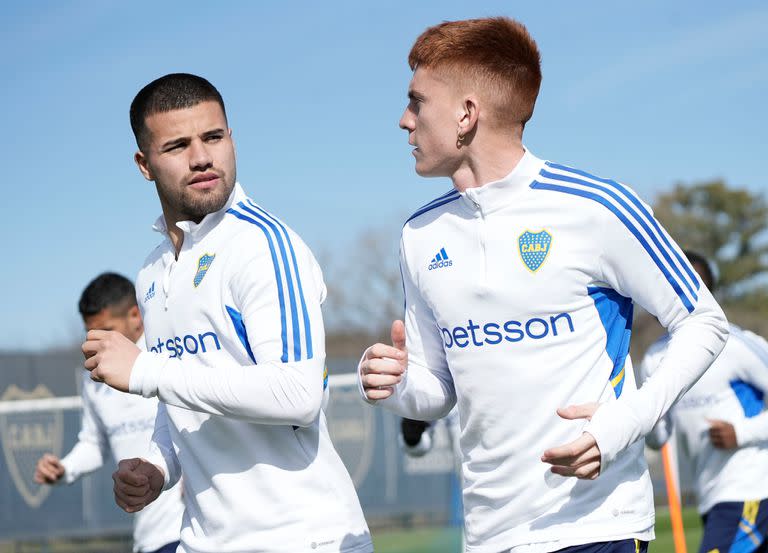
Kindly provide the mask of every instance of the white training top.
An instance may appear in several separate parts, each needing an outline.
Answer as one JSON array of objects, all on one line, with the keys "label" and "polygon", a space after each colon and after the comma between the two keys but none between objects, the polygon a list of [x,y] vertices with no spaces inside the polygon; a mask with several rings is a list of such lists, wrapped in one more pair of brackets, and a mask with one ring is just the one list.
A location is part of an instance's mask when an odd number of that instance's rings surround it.
[{"label": "white training top", "polygon": [[189,553],[265,552],[278,553],[372,552],[370,536],[353,484],[330,439],[321,405],[326,387],[324,333],[320,305],[326,293],[321,271],[307,246],[289,228],[248,199],[238,184],[223,209],[206,216],[200,223],[182,222],[177,225],[185,234],[178,261],[161,217],[155,227],[167,238],[148,258],[136,281],[150,351],[140,355],[131,372],[130,391],[148,396],[157,395],[162,402],[154,438],[159,452],[152,460],[164,468],[168,484],[176,482],[182,469],[186,510],[181,536],[183,550]]},{"label": "white training top", "polygon": [[[512,173],[503,179],[460,193],[454,190],[426,205],[407,221],[401,238],[401,262],[406,302],[406,339],[409,356],[408,371],[392,397],[380,403],[403,417],[428,420],[444,416],[457,401],[460,419],[467,551],[482,553],[551,551],[578,544],[627,538],[652,539],[654,518],[652,487],[643,454],[643,437],[670,406],[705,371],[723,347],[728,331],[724,315],[677,247],[633,192],[619,183],[538,159],[527,151]],[[638,392],[628,356],[633,300],[658,317],[674,337],[669,351],[657,374]],[[602,473],[594,482],[556,476],[540,458],[546,449],[571,442],[585,431],[594,435],[602,455]],[[558,407],[600,401],[601,405],[590,422],[562,420],[555,412]]]},{"label": "white training top", "polygon": [[[679,437],[682,457],[692,462],[696,492],[699,499],[699,512],[705,514],[717,503],[728,501],[744,501],[768,498],[768,413],[765,409],[764,397],[768,389],[768,344],[763,338],[730,324],[730,337],[721,354],[711,367],[660,422],[647,437],[648,446],[658,448],[667,441],[674,426]],[[709,419],[729,421],[736,430],[738,448],[729,450],[714,448],[709,438]],[[650,347],[640,367],[641,379],[653,375],[667,352],[668,337],[664,336]]]},{"label": "white training top", "polygon": [[[129,458],[145,457],[152,438],[158,401],[120,392],[102,383],[91,380],[89,371],[83,371],[81,396],[83,405],[81,430],[78,435],[78,441],[68,455],[61,460],[65,470],[64,479],[69,485],[82,476],[100,468],[108,457],[109,450],[116,461]],[[184,508],[181,499],[181,486],[175,486],[147,508],[133,515],[133,550],[144,552],[157,550],[164,545],[178,540]],[[137,343],[143,350],[145,341],[143,337]]]}]

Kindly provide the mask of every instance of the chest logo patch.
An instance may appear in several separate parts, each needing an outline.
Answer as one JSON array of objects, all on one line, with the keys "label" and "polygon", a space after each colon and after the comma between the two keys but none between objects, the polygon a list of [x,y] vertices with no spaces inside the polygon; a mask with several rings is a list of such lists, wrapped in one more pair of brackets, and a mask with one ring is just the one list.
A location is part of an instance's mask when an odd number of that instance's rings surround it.
[{"label": "chest logo patch", "polygon": [[193,280],[194,287],[198,287],[212,264],[215,258],[215,254],[211,255],[207,253],[200,257],[198,264],[198,268]]},{"label": "chest logo patch", "polygon": [[151,284],[144,297],[144,303],[146,303],[155,296],[155,283],[154,280]]},{"label": "chest logo patch", "polygon": [[535,233],[526,230],[518,239],[519,250],[521,258],[526,267],[532,272],[536,272],[544,262],[547,257],[551,247],[552,237],[545,229]]},{"label": "chest logo patch", "polygon": [[452,266],[452,261],[449,257],[444,247],[437,252],[436,257],[433,257],[428,266],[428,270],[433,270]]}]

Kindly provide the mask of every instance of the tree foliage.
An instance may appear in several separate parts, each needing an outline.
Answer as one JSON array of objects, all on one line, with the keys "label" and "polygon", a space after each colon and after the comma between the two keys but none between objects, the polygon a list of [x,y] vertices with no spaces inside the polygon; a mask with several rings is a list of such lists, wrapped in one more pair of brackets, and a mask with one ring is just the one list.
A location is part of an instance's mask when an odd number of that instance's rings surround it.
[{"label": "tree foliage", "polygon": [[328,332],[341,334],[363,332],[373,335],[387,335],[393,319],[403,319],[403,292],[398,260],[398,231],[383,227],[370,229],[354,239],[346,256],[321,255],[329,297],[323,307]]},{"label": "tree foliage", "polygon": [[719,297],[724,301],[756,296],[765,299],[766,295],[759,277],[768,271],[766,260],[768,249],[768,205],[764,196],[745,189],[732,187],[720,180],[689,185],[678,184],[669,192],[659,196],[654,207],[655,214],[670,234],[683,248],[695,250],[715,261],[719,271]]}]

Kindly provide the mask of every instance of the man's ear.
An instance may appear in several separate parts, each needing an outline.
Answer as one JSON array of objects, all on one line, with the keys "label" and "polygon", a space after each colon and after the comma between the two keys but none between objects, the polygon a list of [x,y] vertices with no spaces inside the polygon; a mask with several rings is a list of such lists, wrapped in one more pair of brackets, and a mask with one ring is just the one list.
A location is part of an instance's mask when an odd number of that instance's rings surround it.
[{"label": "man's ear", "polygon": [[153,176],[152,172],[148,164],[147,159],[144,153],[139,150],[134,154],[134,160],[140,171],[146,180],[153,181],[155,180]]},{"label": "man's ear", "polygon": [[143,332],[143,322],[140,311],[138,305],[134,305],[130,307],[126,314],[130,327],[136,331],[137,339]]},{"label": "man's ear", "polygon": [[466,136],[474,131],[477,125],[479,114],[479,108],[477,98],[473,95],[466,97],[463,101],[459,115],[458,128],[458,133],[462,136]]},{"label": "man's ear", "polygon": [[142,318],[141,317],[140,312],[138,305],[134,305],[129,308],[127,315],[128,317],[133,320]]}]

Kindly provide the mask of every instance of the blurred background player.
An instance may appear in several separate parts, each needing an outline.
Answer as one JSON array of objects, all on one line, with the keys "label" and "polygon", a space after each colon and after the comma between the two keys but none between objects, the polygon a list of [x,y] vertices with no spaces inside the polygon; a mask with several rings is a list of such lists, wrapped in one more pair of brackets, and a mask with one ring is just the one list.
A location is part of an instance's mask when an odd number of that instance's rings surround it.
[{"label": "blurred background player", "polygon": [[417,458],[425,456],[434,449],[435,443],[440,426],[442,426],[449,441],[449,446],[453,461],[455,479],[452,485],[459,487],[452,491],[452,496],[457,495],[452,501],[452,516],[462,528],[461,537],[461,550],[465,550],[466,544],[465,535],[463,531],[463,508],[461,502],[461,491],[463,487],[461,480],[461,467],[460,430],[457,410],[455,406],[445,417],[436,421],[422,421],[405,418],[401,419],[400,443],[406,456]]},{"label": "blurred background player", "polygon": [[459,440],[460,430],[458,424],[458,414],[455,408],[447,416],[437,421],[422,421],[405,418],[401,418],[401,442],[405,453],[412,457],[420,457],[431,451],[434,445],[435,433],[439,424],[443,424],[450,442],[450,448],[457,460],[461,457]]},{"label": "blurred background player", "polygon": [[[407,319],[392,324],[392,346],[377,344],[365,351],[359,370],[364,398],[411,419],[430,420],[444,416],[457,404],[460,422],[467,550],[474,553],[643,552],[654,535],[653,493],[641,439],[710,365],[725,344],[729,328],[722,311],[672,240],[633,191],[618,182],[537,158],[522,145],[523,130],[531,117],[541,81],[540,54],[524,25],[504,17],[446,22],[428,29],[414,43],[408,61],[413,73],[400,126],[407,131],[419,176],[450,177],[454,188],[417,211],[403,227],[400,251]],[[650,312],[671,332],[670,348],[657,373],[638,391],[628,355],[634,301]]]},{"label": "blurred background player", "polygon": [[180,550],[188,552],[365,553],[372,551],[370,535],[351,479],[331,441],[322,407],[326,384],[324,329],[320,306],[326,294],[321,270],[309,248],[290,228],[251,200],[236,180],[235,150],[221,95],[209,81],[191,74],[169,74],[148,84],[136,95],[130,109],[131,123],[139,150],[134,157],[143,176],[155,184],[162,210],[154,228],[163,236],[160,245],[149,255],[137,279],[137,288],[148,296],[141,304],[149,352],[141,352],[117,333],[91,331],[83,348],[92,375],[121,390],[161,399],[154,438],[156,452],[151,458],[122,460],[114,476],[116,503],[130,512],[142,509],[183,474],[185,511]]},{"label": "blurred background player", "polygon": [[[670,438],[673,428],[679,444],[680,462],[689,463],[692,470],[699,511],[705,524],[700,552],[768,552],[768,413],[765,409],[764,397],[768,387],[768,343],[761,337],[731,324],[729,339],[720,355],[710,368],[646,437],[646,443],[656,450]],[[669,336],[665,335],[650,347],[640,366],[640,378],[644,380],[653,375],[667,352]],[[714,273],[708,260],[698,253],[686,251],[686,256],[709,289],[714,290],[715,282]]]},{"label": "blurred background player", "polygon": [[[70,452],[61,460],[49,453],[38,461],[34,480],[40,484],[73,483],[84,475],[99,469],[104,463],[109,453],[117,460],[133,457],[144,457],[149,449],[156,417],[158,401],[120,392],[92,380],[88,371],[83,371],[81,396],[83,408],[81,429],[78,435],[78,441]],[[87,330],[109,330],[118,332],[143,350],[144,346],[143,326],[133,284],[126,278],[116,273],[104,273],[95,278],[83,291],[78,306]],[[133,552],[173,553],[177,549],[183,511],[180,486],[176,486],[148,509],[133,515]]]}]

